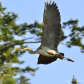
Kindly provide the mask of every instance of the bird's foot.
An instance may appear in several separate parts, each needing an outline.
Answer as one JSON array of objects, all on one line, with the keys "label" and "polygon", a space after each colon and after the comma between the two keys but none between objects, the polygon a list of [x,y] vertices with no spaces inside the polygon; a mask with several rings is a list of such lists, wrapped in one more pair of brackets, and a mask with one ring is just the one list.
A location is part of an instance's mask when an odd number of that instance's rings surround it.
[{"label": "bird's foot", "polygon": [[65,60],[69,61],[74,62],[72,59],[68,58],[65,57]]}]

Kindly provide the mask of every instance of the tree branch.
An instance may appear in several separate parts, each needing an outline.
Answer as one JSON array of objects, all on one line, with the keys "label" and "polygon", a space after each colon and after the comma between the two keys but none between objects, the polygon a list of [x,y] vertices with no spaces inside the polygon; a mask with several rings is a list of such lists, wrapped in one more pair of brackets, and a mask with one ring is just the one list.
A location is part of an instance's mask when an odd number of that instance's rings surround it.
[{"label": "tree branch", "polygon": [[0,50],[4,50],[10,48],[10,47],[14,47],[16,45],[20,45],[26,43],[40,43],[40,41],[36,42],[31,41],[29,42],[24,42],[12,44],[9,46],[5,46],[7,47],[0,48]]},{"label": "tree branch", "polygon": [[[32,41],[28,42],[24,42],[12,44],[9,46],[4,47],[0,48],[0,50],[9,49],[7,48],[14,47],[16,45],[20,45],[26,43],[41,43],[41,41],[35,42]],[[60,44],[67,45],[69,44],[65,44],[61,42],[60,43]],[[30,38],[32,38],[31,36]],[[28,37],[27,39],[29,39]]]}]

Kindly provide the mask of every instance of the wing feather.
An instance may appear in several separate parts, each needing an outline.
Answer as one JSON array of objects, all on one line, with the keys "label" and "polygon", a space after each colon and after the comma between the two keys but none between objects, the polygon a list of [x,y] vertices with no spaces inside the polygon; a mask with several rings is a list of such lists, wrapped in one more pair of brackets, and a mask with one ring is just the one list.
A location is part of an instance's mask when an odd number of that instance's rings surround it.
[{"label": "wing feather", "polygon": [[48,57],[44,55],[39,55],[38,62],[38,64],[49,64],[57,60],[57,57],[55,56]]},{"label": "wing feather", "polygon": [[47,5],[45,2],[44,15],[43,13],[44,24],[42,36],[41,46],[43,46],[48,47],[54,50],[57,50],[57,47],[60,41],[61,35],[61,30],[60,17],[60,13],[57,6],[56,7],[56,2],[54,5],[54,1],[51,5],[47,3]]}]

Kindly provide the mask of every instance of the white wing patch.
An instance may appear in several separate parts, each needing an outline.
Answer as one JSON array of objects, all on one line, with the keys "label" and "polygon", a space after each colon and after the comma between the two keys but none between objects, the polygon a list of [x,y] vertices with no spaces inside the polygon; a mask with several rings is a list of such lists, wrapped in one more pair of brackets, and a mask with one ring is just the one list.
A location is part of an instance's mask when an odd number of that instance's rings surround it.
[{"label": "white wing patch", "polygon": [[56,54],[56,51],[54,50],[47,50],[47,53],[52,54]]}]

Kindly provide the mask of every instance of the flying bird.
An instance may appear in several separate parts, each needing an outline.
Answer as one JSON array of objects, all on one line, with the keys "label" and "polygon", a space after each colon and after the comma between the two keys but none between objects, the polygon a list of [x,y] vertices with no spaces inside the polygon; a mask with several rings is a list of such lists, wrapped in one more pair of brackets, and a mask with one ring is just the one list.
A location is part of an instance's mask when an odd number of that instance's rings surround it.
[{"label": "flying bird", "polygon": [[38,61],[37,63],[40,64],[49,64],[57,60],[57,58],[61,59],[62,61],[64,58],[69,61],[74,62],[72,59],[64,57],[64,53],[62,53],[58,52],[58,49],[57,48],[59,44],[61,37],[61,26],[60,22],[61,18],[60,17],[60,13],[56,4],[57,3],[52,2],[54,3],[51,3],[51,0],[50,0],[50,4],[48,1],[49,0],[47,0],[47,4],[45,1],[44,11],[43,18],[42,31],[43,29],[42,35],[41,44],[39,48],[38,47],[36,51],[34,51],[30,48],[21,48],[23,49],[19,48],[17,48],[13,50],[18,50],[27,51],[31,54],[39,54]]}]

